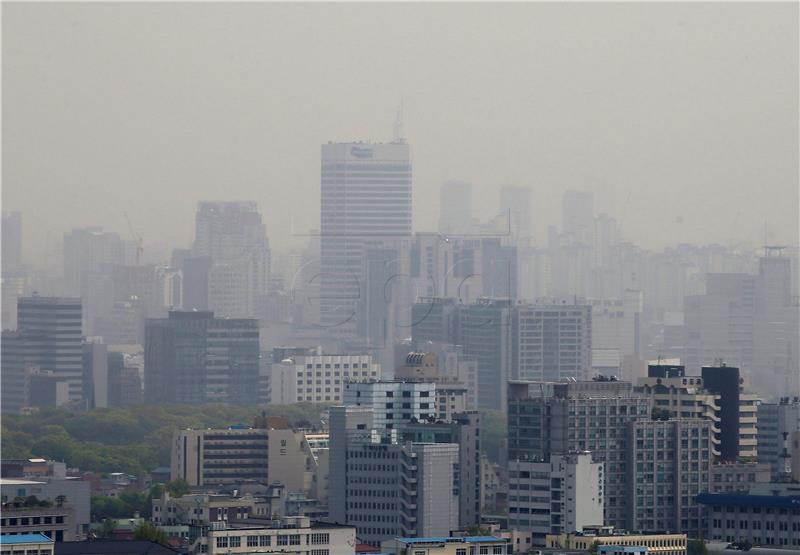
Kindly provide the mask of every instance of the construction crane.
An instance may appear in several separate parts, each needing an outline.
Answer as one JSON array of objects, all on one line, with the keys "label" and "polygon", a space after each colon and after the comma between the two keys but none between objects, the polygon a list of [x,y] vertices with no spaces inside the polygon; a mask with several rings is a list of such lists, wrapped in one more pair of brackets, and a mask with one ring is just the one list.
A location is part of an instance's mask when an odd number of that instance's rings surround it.
[{"label": "construction crane", "polygon": [[143,243],[141,236],[137,235],[134,230],[131,222],[127,212],[124,212],[124,216],[126,220],[130,233],[133,239],[136,246],[136,266],[140,265],[140,260],[143,249],[142,245]]}]

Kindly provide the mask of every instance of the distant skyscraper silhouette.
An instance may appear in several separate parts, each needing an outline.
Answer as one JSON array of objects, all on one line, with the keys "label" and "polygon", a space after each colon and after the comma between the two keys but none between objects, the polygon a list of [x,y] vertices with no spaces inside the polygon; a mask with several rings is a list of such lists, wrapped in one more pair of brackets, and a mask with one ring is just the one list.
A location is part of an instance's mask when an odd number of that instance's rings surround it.
[{"label": "distant skyscraper silhouette", "polygon": [[356,328],[356,311],[363,279],[364,241],[370,238],[400,238],[411,236],[411,167],[409,146],[403,140],[385,144],[355,143],[330,143],[321,146],[321,233],[320,256],[320,324],[338,335],[354,335]]},{"label": "distant skyscraper silhouette", "polygon": [[440,191],[440,205],[439,232],[443,234],[465,234],[470,232],[472,216],[472,185],[466,182],[458,181],[448,181],[442,184]]}]

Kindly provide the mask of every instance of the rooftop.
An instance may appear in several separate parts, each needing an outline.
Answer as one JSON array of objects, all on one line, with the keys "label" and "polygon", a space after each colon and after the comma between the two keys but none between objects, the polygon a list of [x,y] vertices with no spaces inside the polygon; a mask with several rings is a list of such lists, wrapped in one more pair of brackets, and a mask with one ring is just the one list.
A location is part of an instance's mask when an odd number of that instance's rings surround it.
[{"label": "rooftop", "polygon": [[40,533],[33,533],[29,534],[9,535],[0,535],[0,545],[12,545],[32,543],[53,543],[52,539],[45,535]]},{"label": "rooftop", "polygon": [[408,538],[396,538],[396,540],[407,544],[436,543],[496,543],[498,542],[505,543],[505,540],[494,536],[467,536],[463,537],[436,537]]}]

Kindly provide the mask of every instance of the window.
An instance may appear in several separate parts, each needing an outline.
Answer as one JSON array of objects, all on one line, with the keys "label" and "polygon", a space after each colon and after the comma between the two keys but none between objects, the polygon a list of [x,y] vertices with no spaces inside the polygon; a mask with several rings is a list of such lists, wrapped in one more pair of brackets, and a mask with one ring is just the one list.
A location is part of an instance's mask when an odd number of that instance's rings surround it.
[{"label": "window", "polygon": [[267,535],[268,536],[260,536],[259,539],[259,546],[271,546],[271,536]]},{"label": "window", "polygon": [[461,548],[456,550],[456,555],[467,555],[467,553],[466,549]]},{"label": "window", "polygon": [[240,547],[241,545],[241,537],[239,536],[233,536],[229,538],[229,547]]},{"label": "window", "polygon": [[288,545],[288,535],[278,535],[277,540],[277,545]]},{"label": "window", "polygon": [[496,555],[502,555],[503,551],[503,547],[501,546],[494,546],[493,549],[493,554]]},{"label": "window", "polygon": [[259,536],[247,536],[247,547],[258,547],[259,543]]},{"label": "window", "polygon": [[289,544],[292,545],[300,545],[301,541],[300,539],[300,535],[296,534],[294,534],[289,536]]},{"label": "window", "polygon": [[217,537],[216,540],[216,547],[219,548],[228,547],[228,538],[227,536],[225,537]]},{"label": "window", "polygon": [[330,542],[329,533],[312,533],[310,536],[310,543],[313,545],[327,544]]},{"label": "window", "polygon": [[329,550],[327,549],[313,549],[308,553],[311,555],[329,555]]},{"label": "window", "polygon": [[489,551],[489,550],[488,546],[481,546],[480,545],[479,550],[480,555],[488,555]]}]

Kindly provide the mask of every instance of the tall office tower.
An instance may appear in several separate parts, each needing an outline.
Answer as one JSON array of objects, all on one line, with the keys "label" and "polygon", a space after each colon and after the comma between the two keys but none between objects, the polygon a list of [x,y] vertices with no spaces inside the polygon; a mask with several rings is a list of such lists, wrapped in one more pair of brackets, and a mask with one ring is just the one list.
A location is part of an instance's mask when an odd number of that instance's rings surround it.
[{"label": "tall office tower", "polygon": [[36,367],[44,371],[52,372],[55,378],[65,380],[68,385],[68,401],[79,401],[83,399],[83,355],[82,332],[82,306],[81,299],[33,296],[20,298],[18,302],[18,330],[24,339],[25,359],[26,365]]},{"label": "tall office tower", "polygon": [[702,367],[701,374],[704,388],[718,397],[719,411],[719,429],[720,459],[725,460],[735,460],[739,457],[746,456],[753,457],[757,456],[757,407],[759,400],[755,395],[743,391],[744,381],[741,377],[739,368],[722,365],[718,367]]},{"label": "tall office tower", "polygon": [[458,333],[456,343],[463,345],[465,354],[476,359],[478,363],[478,407],[499,410],[506,410],[506,383],[511,375],[512,355],[512,302],[506,299],[481,299],[471,305],[463,305],[458,308]]},{"label": "tall office tower", "polygon": [[417,443],[444,443],[457,444],[459,448],[459,528],[465,528],[480,523],[482,482],[480,438],[480,414],[476,411],[468,411],[455,414],[449,419],[442,419],[436,422],[412,422],[406,425],[401,433],[401,440]]},{"label": "tall office tower", "polygon": [[472,184],[460,181],[447,181],[440,187],[440,202],[439,233],[448,235],[469,234],[472,226]]},{"label": "tall office tower", "polygon": [[625,290],[623,298],[597,299],[587,300],[592,308],[591,322],[592,334],[592,366],[596,373],[619,375],[626,359],[640,360],[641,356],[641,317],[643,306],[643,297],[641,291]]},{"label": "tall office tower", "polygon": [[208,309],[223,317],[255,317],[259,305],[267,295],[270,266],[270,252],[266,235],[266,229],[255,201],[233,202],[199,202],[195,222],[195,237],[192,254],[196,257],[210,257],[210,265],[206,275],[208,291],[207,295]]},{"label": "tall office tower", "polygon": [[506,215],[509,219],[509,225],[510,239],[518,246],[523,246],[532,243],[532,229],[531,192],[529,188],[516,186],[506,186],[500,189],[499,198],[500,212]]},{"label": "tall office tower", "polygon": [[777,477],[791,471],[791,438],[793,433],[800,431],[800,398],[781,397],[777,403],[760,403],[757,409],[757,436],[758,462],[770,464],[772,476]]},{"label": "tall office tower", "polygon": [[575,451],[591,451],[595,462],[605,462],[604,504],[605,524],[625,529],[628,521],[630,488],[625,463],[630,446],[627,437],[628,422],[650,419],[650,400],[634,392],[631,383],[609,380],[596,380],[587,382],[558,383],[510,382],[508,396],[508,461],[546,461],[552,454],[563,454]]},{"label": "tall office tower", "polygon": [[591,246],[593,245],[594,217],[594,197],[593,192],[572,190],[568,190],[563,194],[562,201],[562,220],[561,232],[569,236],[570,242],[576,242],[585,244]]},{"label": "tall office tower", "polygon": [[145,333],[145,402],[156,404],[190,404],[221,403],[252,405],[257,403],[259,386],[259,335],[258,320],[252,319],[215,318],[213,312],[184,312],[172,311],[165,319],[147,319]]},{"label": "tall office tower", "polygon": [[0,253],[2,256],[2,273],[3,277],[14,275],[21,270],[22,264],[22,222],[20,212],[10,211],[2,211],[2,250]]},{"label": "tall office tower", "polygon": [[26,377],[25,346],[22,334],[15,331],[3,330],[0,346],[0,393],[2,397],[0,408],[4,414],[19,414],[22,408],[26,403]]},{"label": "tall office tower", "polygon": [[570,378],[581,380],[590,378],[592,359],[592,306],[586,305],[549,304],[547,305],[525,304],[515,306],[512,312],[512,379],[531,381],[557,381]]},{"label": "tall office tower", "polygon": [[683,361],[688,368],[698,368],[704,363],[718,359],[742,368],[744,372],[749,372],[753,362],[753,326],[755,295],[755,277],[747,274],[713,274],[706,275],[706,293],[702,295],[690,295],[685,297],[684,308],[684,354]]},{"label": "tall office tower", "polygon": [[[409,273],[415,294],[414,302],[423,297],[453,297],[464,303],[471,303],[483,294],[484,273],[482,268],[483,244],[480,239],[447,236],[434,233],[416,233],[411,243]],[[507,287],[507,280],[501,280],[502,284]]]},{"label": "tall office tower", "polygon": [[77,228],[65,234],[63,239],[64,273],[66,291],[69,295],[80,296],[85,299],[91,291],[89,277],[93,274],[105,271],[109,265],[132,265],[136,263],[136,256],[137,246],[134,241],[123,240],[116,232],[104,232],[101,228],[93,227],[87,228]]},{"label": "tall office tower", "polygon": [[436,385],[432,383],[397,381],[375,381],[373,382],[348,382],[344,384],[343,403],[347,405],[369,407],[373,408],[373,427],[380,430],[387,429],[401,429],[408,423],[412,421],[435,419]]},{"label": "tall office tower", "polygon": [[704,367],[702,376],[686,375],[684,366],[667,364],[648,365],[648,376],[639,378],[635,391],[650,398],[656,411],[662,411],[660,417],[681,418],[703,418],[711,421],[714,434],[713,454],[728,462],[740,457],[756,457],[756,449],[758,396],[745,390],[748,383],[739,376],[738,369],[726,367],[714,368]]},{"label": "tall office tower", "polygon": [[412,342],[419,347],[424,343],[429,342],[447,344],[458,344],[458,304],[456,299],[452,298],[428,297],[430,298],[421,298],[412,307],[412,323],[411,332]]},{"label": "tall office tower", "polygon": [[406,277],[410,274],[409,240],[403,239],[384,239],[364,240],[362,279],[359,298],[356,304],[357,311],[356,332],[383,367],[389,369],[393,367],[395,343],[407,337],[411,327],[411,317],[409,307],[413,302],[411,281]]},{"label": "tall office tower", "polygon": [[711,421],[704,419],[680,419],[665,421],[654,421],[646,419],[628,423],[628,456],[627,461],[629,490],[628,523],[627,528],[631,530],[661,530],[678,531],[692,538],[702,537],[706,526],[696,499],[698,494],[709,491],[711,480],[713,430]]},{"label": "tall office tower", "polygon": [[357,526],[358,537],[375,546],[381,541],[397,537],[447,536],[449,532],[458,528],[460,487],[459,445],[450,443],[397,443],[396,430],[371,430],[371,409],[365,407],[337,406],[330,409],[330,476],[337,478],[330,481],[329,521]]},{"label": "tall office tower", "polygon": [[88,339],[83,345],[83,383],[84,387],[83,396],[89,409],[108,407],[109,373],[107,345],[99,342],[92,341]]},{"label": "tall office tower", "polygon": [[409,146],[400,140],[389,144],[343,143],[330,143],[321,146],[321,165],[320,324],[339,336],[352,337],[356,335],[357,304],[361,290],[365,239],[410,237],[411,233],[411,167]]},{"label": "tall office tower", "polygon": [[759,259],[759,273],[756,278],[755,297],[755,313],[753,325],[753,370],[751,379],[758,388],[777,396],[800,394],[800,355],[798,351],[800,332],[800,306],[797,299],[792,298],[792,276],[791,259],[783,254],[783,247],[767,247],[765,256]]},{"label": "tall office tower", "polygon": [[482,295],[486,297],[516,299],[518,298],[518,271],[517,250],[516,246],[503,245],[499,238],[483,238],[481,242]]},{"label": "tall office tower", "polygon": [[532,545],[545,546],[547,535],[569,533],[582,530],[584,526],[589,526],[604,522],[604,503],[603,496],[604,474],[603,463],[592,460],[592,453],[581,452],[553,456],[541,461],[509,461],[509,528],[531,531]]}]

